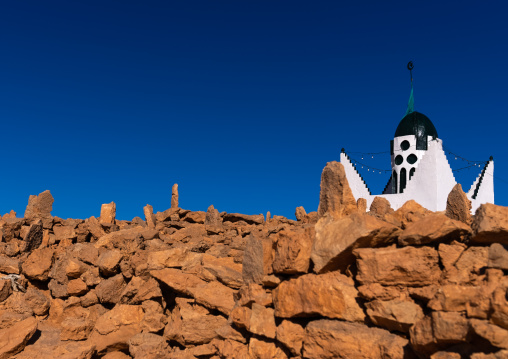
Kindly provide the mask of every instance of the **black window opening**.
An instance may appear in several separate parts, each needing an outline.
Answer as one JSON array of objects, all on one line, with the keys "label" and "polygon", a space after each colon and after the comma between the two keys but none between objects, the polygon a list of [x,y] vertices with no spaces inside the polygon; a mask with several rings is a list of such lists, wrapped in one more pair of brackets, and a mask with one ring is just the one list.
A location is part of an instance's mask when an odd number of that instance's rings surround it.
[{"label": "black window opening", "polygon": [[401,145],[400,146],[403,151],[405,151],[409,149],[410,145],[409,141],[405,140],[401,143]]},{"label": "black window opening", "polygon": [[401,165],[403,162],[403,157],[400,155],[398,155],[396,156],[394,161],[396,165]]},{"label": "black window opening", "polygon": [[406,186],[406,169],[404,168],[402,168],[400,172],[400,193],[404,193],[403,192]]},{"label": "black window opening", "polygon": [[411,168],[411,169],[409,173],[409,180],[411,179],[415,172],[415,168]]},{"label": "black window opening", "polygon": [[392,183],[393,189],[392,193],[397,193],[398,176],[397,175],[396,171],[393,171],[393,181]]},{"label": "black window opening", "polygon": [[412,164],[416,163],[418,159],[416,155],[415,154],[411,154],[406,158],[408,159],[406,159],[408,163]]}]

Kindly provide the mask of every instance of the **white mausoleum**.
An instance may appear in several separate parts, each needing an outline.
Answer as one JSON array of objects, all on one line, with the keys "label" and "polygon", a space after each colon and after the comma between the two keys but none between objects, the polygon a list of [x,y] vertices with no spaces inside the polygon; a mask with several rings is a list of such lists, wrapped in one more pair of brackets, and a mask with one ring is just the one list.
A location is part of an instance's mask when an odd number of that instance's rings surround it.
[{"label": "white mausoleum", "polygon": [[[400,122],[395,132],[394,138],[391,142],[391,177],[382,194],[372,195],[365,182],[344,150],[340,153],[340,161],[344,166],[347,178],[355,199],[363,198],[367,200],[368,209],[376,196],[386,198],[395,210],[401,207],[407,200],[414,200],[426,208],[433,211],[445,211],[448,194],[457,183],[443,149],[443,141],[439,139],[436,129],[428,117],[409,108],[408,113]],[[467,193],[467,197],[471,200],[473,214],[482,203],[494,203],[494,185],[493,181],[494,167],[493,157],[486,163]]]}]

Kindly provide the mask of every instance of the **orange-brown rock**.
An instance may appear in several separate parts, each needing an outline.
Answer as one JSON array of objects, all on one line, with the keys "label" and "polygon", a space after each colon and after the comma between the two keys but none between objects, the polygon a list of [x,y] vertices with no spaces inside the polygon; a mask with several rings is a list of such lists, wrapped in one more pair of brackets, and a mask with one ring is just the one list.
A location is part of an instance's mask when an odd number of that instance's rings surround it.
[{"label": "orange-brown rock", "polygon": [[249,355],[250,359],[287,359],[287,357],[283,351],[279,348],[272,342],[270,342],[254,338],[251,338],[249,345]]},{"label": "orange-brown rock", "polygon": [[211,315],[208,310],[196,304],[191,300],[187,299],[177,299],[177,304],[171,315],[170,319],[164,330],[164,336],[166,340],[173,340],[183,345],[198,345],[208,343],[218,336],[216,330],[221,327],[227,325],[227,319],[219,315]]},{"label": "orange-brown rock", "polygon": [[178,188],[178,184],[175,183],[172,187],[171,206],[172,210],[173,209],[179,208],[179,197]]},{"label": "orange-brown rock", "polygon": [[114,308],[99,317],[96,322],[94,329],[89,339],[95,345],[98,353],[105,353],[106,351],[121,350],[128,350],[128,341],[136,334],[141,332],[141,324],[143,317],[143,312],[140,306],[117,304]]},{"label": "orange-brown rock", "polygon": [[85,282],[79,278],[78,279],[74,279],[69,281],[67,284],[67,291],[69,295],[74,296],[80,296],[85,294],[88,292],[88,288]]},{"label": "orange-brown rock", "polygon": [[209,273],[214,277],[220,282],[232,288],[236,289],[241,287],[243,283],[242,272],[242,265],[235,262],[234,258],[228,257],[221,258],[217,258],[211,255],[203,254],[201,262],[202,268]]},{"label": "orange-brown rock", "polygon": [[124,289],[121,295],[120,303],[131,304],[140,304],[145,301],[153,299],[161,298],[162,294],[159,286],[156,280],[152,278],[148,278],[145,280],[142,278],[134,276],[127,285]]},{"label": "orange-brown rock", "polygon": [[289,318],[301,316],[310,316],[321,315],[330,318],[344,319],[350,321],[362,321],[364,318],[364,313],[356,301],[358,293],[354,286],[353,280],[337,272],[330,272],[322,275],[309,274],[282,282],[273,292],[273,298],[275,310],[275,316],[283,318]]},{"label": "orange-brown rock", "polygon": [[423,317],[423,311],[421,307],[412,301],[395,299],[387,301],[376,300],[366,304],[367,310],[367,314],[374,324],[378,326],[392,331],[409,332],[410,327]]},{"label": "orange-brown rock", "polygon": [[153,207],[151,205],[147,204],[143,209],[144,214],[146,223],[148,227],[149,228],[153,228],[153,230],[156,226],[156,218],[153,211]]},{"label": "orange-brown rock", "polygon": [[375,215],[382,218],[383,217],[387,214],[394,212],[389,202],[386,198],[376,196],[371,204],[369,211],[370,211],[370,214]]},{"label": "orange-brown rock", "polygon": [[272,267],[275,273],[288,274],[307,273],[310,265],[310,257],[315,235],[314,226],[310,225],[305,227],[293,229],[286,229],[279,232],[275,235],[275,239],[276,245],[275,250],[275,254]]},{"label": "orange-brown rock", "polygon": [[423,286],[435,283],[441,277],[441,271],[438,264],[439,260],[437,251],[428,247],[417,248],[413,247],[405,247],[403,248],[382,248],[378,249],[368,248],[356,249],[354,252],[357,257],[358,274],[356,279],[362,284],[373,283],[378,283],[384,285]]},{"label": "orange-brown rock", "polygon": [[491,268],[497,268],[501,269],[508,270],[508,250],[502,245],[498,243],[493,243],[489,248],[488,266]]},{"label": "orange-brown rock", "polygon": [[254,334],[262,336],[273,339],[275,338],[276,330],[274,311],[273,309],[265,307],[256,303],[252,303],[252,310],[250,320],[249,331]]},{"label": "orange-brown rock", "polygon": [[180,270],[169,268],[152,271],[150,273],[153,277],[162,282],[174,290],[194,298],[196,302],[208,308],[217,310],[227,315],[229,315],[235,304],[233,296],[234,290],[217,282],[206,282],[191,274],[184,273]]},{"label": "orange-brown rock", "polygon": [[273,256],[272,239],[264,237],[260,238],[251,233],[246,242],[243,260],[242,273],[243,281],[247,283],[250,282],[261,283],[265,275],[272,274],[272,268]]},{"label": "orange-brown rock", "polygon": [[63,241],[69,239],[73,239],[77,237],[76,230],[75,232],[74,226],[68,226],[56,225],[52,228],[55,235],[55,238],[57,242]]},{"label": "orange-brown rock", "polygon": [[[393,222],[397,221],[403,228],[409,223],[417,221],[428,215],[432,213],[432,212],[423,207],[419,204],[413,200],[408,200],[404,205],[394,212],[388,215],[386,219],[388,221]],[[388,217],[392,219],[390,221]]]},{"label": "orange-brown rock", "polygon": [[19,260],[1,255],[0,256],[0,271],[1,273],[14,274],[19,274],[20,272],[20,264]]},{"label": "orange-brown rock", "polygon": [[473,236],[471,240],[474,243],[488,244],[495,243],[508,244],[508,207],[499,206],[488,203],[486,204],[482,204],[477,210],[473,222],[471,226],[473,230]]},{"label": "orange-brown rock", "polygon": [[162,336],[150,333],[138,333],[129,339],[128,343],[129,345],[129,351],[130,355],[134,358],[144,358],[151,359],[168,357],[170,354],[170,348],[167,342]]},{"label": "orange-brown rock", "polygon": [[248,224],[255,225],[259,225],[264,223],[264,217],[262,214],[256,215],[248,215],[237,213],[225,213],[222,218],[224,222],[233,222],[233,223],[242,221]]},{"label": "orange-brown rock", "polygon": [[263,306],[267,306],[272,305],[273,301],[271,293],[267,293],[261,285],[253,283],[248,283],[241,287],[235,294],[235,299],[240,306],[246,306],[250,307],[252,303],[256,303]]},{"label": "orange-brown rock", "polygon": [[472,330],[479,336],[484,339],[488,341],[491,345],[497,348],[504,349],[508,349],[508,330],[502,328],[496,325],[489,323],[488,321],[476,319],[471,319],[470,321]]},{"label": "orange-brown rock", "polygon": [[250,321],[252,313],[251,309],[247,307],[235,306],[231,312],[229,318],[229,322],[234,324],[239,328],[243,328],[248,330],[250,325]]},{"label": "orange-brown rock", "polygon": [[471,230],[469,226],[460,221],[452,219],[443,214],[435,213],[414,222],[408,223],[406,227],[399,236],[398,241],[399,245],[405,246],[410,245],[421,245],[436,242],[448,242],[453,240],[462,241],[471,234]]},{"label": "orange-brown rock", "polygon": [[469,329],[469,322],[461,313],[453,312],[432,312],[432,330],[435,341],[439,343],[452,344],[456,344],[466,342]]},{"label": "orange-brown rock", "polygon": [[106,276],[110,276],[118,273],[119,269],[119,265],[123,257],[122,253],[117,248],[112,250],[106,250],[99,256],[98,261],[98,265],[100,270],[102,274]]},{"label": "orange-brown rock", "polygon": [[464,251],[452,267],[446,271],[446,279],[451,283],[471,283],[475,281],[481,273],[483,268],[488,266],[489,247],[470,247]]},{"label": "orange-brown rock", "polygon": [[370,284],[362,285],[358,286],[359,296],[369,301],[378,299],[381,300],[386,301],[394,299],[403,298],[408,297],[405,291],[393,286],[383,286],[378,283],[368,283]]},{"label": "orange-brown rock", "polygon": [[102,224],[113,224],[115,223],[116,213],[116,204],[113,202],[105,204],[101,204],[101,210],[100,214],[99,221]]},{"label": "orange-brown rock", "polygon": [[338,219],[348,215],[357,211],[357,204],[350,187],[342,164],[335,161],[327,163],[321,175],[321,182],[320,199],[318,209],[318,217],[323,217],[327,213],[333,218]]},{"label": "orange-brown rock", "polygon": [[295,217],[297,220],[298,221],[302,222],[306,220],[307,214],[303,206],[300,206],[296,208],[295,213]]},{"label": "orange-brown rock", "polygon": [[115,276],[100,282],[95,289],[95,292],[101,303],[117,304],[121,299],[121,295],[126,285],[124,278],[122,274],[119,274]]},{"label": "orange-brown rock", "polygon": [[367,202],[365,198],[358,198],[357,203],[357,209],[358,213],[365,213],[367,210]]},{"label": "orange-brown rock", "polygon": [[37,321],[33,316],[16,323],[11,327],[0,330],[0,359],[6,359],[19,352],[25,347],[28,341],[33,335],[37,329]]},{"label": "orange-brown rock", "polygon": [[125,250],[135,250],[138,245],[138,241],[141,239],[149,240],[152,239],[158,235],[158,231],[154,229],[147,228],[142,226],[137,226],[129,228],[109,233],[102,236],[94,244],[97,249],[102,247],[106,248],[111,249],[117,248]]},{"label": "orange-brown rock", "polygon": [[300,355],[303,344],[304,335],[305,331],[301,325],[292,322],[288,320],[283,320],[281,324],[277,327],[276,334],[277,341],[281,343],[290,351],[292,355],[296,356]]},{"label": "orange-brown rock", "polygon": [[383,329],[374,328],[370,328],[362,324],[323,319],[310,322],[306,327],[304,340],[303,355],[304,358],[315,359],[333,358],[348,359],[352,358],[359,359],[387,358],[400,359],[407,357],[404,354],[408,341]]},{"label": "orange-brown rock", "polygon": [[315,227],[316,233],[316,237],[312,248],[311,257],[314,267],[314,271],[318,273],[338,269],[345,270],[348,266],[353,264],[355,259],[352,251],[357,248],[374,247],[385,246],[393,241],[399,230],[398,228],[392,225],[367,214],[353,214],[335,221],[330,217],[323,218],[319,220]]},{"label": "orange-brown rock", "polygon": [[460,221],[468,225],[470,225],[472,221],[471,210],[472,207],[471,202],[467,197],[462,188],[461,184],[456,184],[448,195],[445,215],[452,219]]},{"label": "orange-brown rock", "polygon": [[49,190],[47,190],[37,195],[30,195],[29,198],[28,204],[25,211],[24,217],[30,220],[35,218],[48,219],[52,219],[51,212],[54,199]]},{"label": "orange-brown rock", "polygon": [[33,251],[28,257],[26,261],[22,265],[22,269],[23,273],[26,277],[31,279],[40,281],[44,281],[48,280],[51,267],[53,264],[54,254],[54,250],[50,248],[38,248]]},{"label": "orange-brown rock", "polygon": [[[225,341],[213,340],[213,344],[217,349],[220,358],[243,359],[250,359],[247,346],[241,343],[234,340],[223,340]],[[217,357],[211,357],[215,359]]]}]

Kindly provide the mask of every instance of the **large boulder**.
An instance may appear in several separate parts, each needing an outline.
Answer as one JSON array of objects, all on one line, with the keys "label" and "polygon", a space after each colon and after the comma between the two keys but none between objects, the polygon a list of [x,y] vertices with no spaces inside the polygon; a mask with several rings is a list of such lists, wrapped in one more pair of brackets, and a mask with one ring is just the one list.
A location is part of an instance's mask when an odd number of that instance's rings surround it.
[{"label": "large boulder", "polygon": [[54,199],[49,190],[47,190],[37,195],[30,195],[29,198],[28,204],[25,211],[24,217],[29,220],[37,218],[44,219],[52,219],[51,212]]},{"label": "large boulder", "polygon": [[215,281],[207,282],[192,274],[184,273],[179,270],[170,268],[160,270],[156,270],[149,272],[153,277],[176,291],[194,298],[196,302],[210,309],[220,311],[228,316],[235,305],[233,296],[234,290]]},{"label": "large boulder", "polygon": [[357,211],[357,204],[349,185],[343,165],[335,161],[327,163],[322,173],[321,180],[320,200],[318,210],[318,216],[322,217],[327,213],[337,219],[341,218]]},{"label": "large boulder", "polygon": [[312,247],[311,258],[314,265],[313,270],[318,273],[338,269],[345,270],[349,265],[354,264],[355,259],[351,251],[357,248],[374,247],[385,246],[394,241],[395,238],[400,229],[397,227],[367,214],[352,214],[350,216],[336,220],[326,217],[319,220],[315,227],[316,233],[316,238]]},{"label": "large boulder", "polygon": [[435,242],[443,242],[455,240],[462,241],[471,234],[471,228],[463,222],[452,219],[445,215],[440,213],[436,213],[425,217],[417,221],[408,224],[404,230],[399,236],[398,241],[399,245],[405,246],[410,245],[420,245],[429,244]]},{"label": "large boulder", "polygon": [[272,241],[270,238],[260,237],[251,233],[247,239],[244,252],[242,272],[243,281],[247,283],[251,282],[260,284],[265,276],[272,273],[273,254]]},{"label": "large boulder", "polygon": [[409,300],[394,299],[394,300],[385,301],[377,300],[366,304],[367,310],[367,314],[375,325],[382,327],[391,331],[409,332],[410,327],[423,317],[423,311],[419,305]]},{"label": "large boulder", "polygon": [[101,209],[99,220],[100,223],[103,224],[110,225],[115,224],[116,212],[116,206],[115,202],[110,202],[112,203],[102,204]]},{"label": "large boulder", "polygon": [[409,341],[382,329],[374,328],[370,328],[362,324],[345,322],[332,320],[318,320],[309,323],[306,328],[305,333],[303,353],[304,358],[315,359],[335,358],[346,359],[354,358],[357,359],[379,359],[383,358],[400,359],[405,358],[405,347]]},{"label": "large boulder", "polygon": [[353,280],[337,272],[330,272],[322,275],[309,274],[282,282],[273,292],[273,299],[275,310],[275,316],[283,318],[289,318],[301,316],[312,316],[319,315],[331,318],[343,319],[350,321],[362,321],[364,318],[364,313],[356,301],[358,293],[355,287]]},{"label": "large boulder", "polygon": [[13,324],[11,327],[0,330],[0,359],[6,359],[23,350],[29,339],[33,336],[37,329],[37,321],[33,316]]},{"label": "large boulder", "polygon": [[38,248],[33,251],[28,257],[26,261],[22,265],[22,270],[26,277],[33,280],[43,281],[47,281],[49,277],[50,270],[53,264],[54,258],[54,250],[50,248]]},{"label": "large boulder", "polygon": [[486,204],[482,204],[477,210],[473,222],[471,226],[473,230],[473,236],[471,240],[473,243],[486,244],[495,243],[508,244],[508,207],[499,206],[488,203]]},{"label": "large boulder", "polygon": [[275,243],[276,241],[275,254],[273,264],[273,271],[276,273],[287,274],[306,273],[309,271],[311,251],[315,235],[314,226],[307,226],[302,228],[292,229],[286,229],[279,232],[275,235]]},{"label": "large boulder", "polygon": [[438,252],[432,248],[426,247],[417,248],[413,247],[405,247],[403,248],[383,248],[379,249],[367,248],[356,249],[354,253],[357,257],[358,274],[356,279],[362,284],[377,283],[384,285],[404,286],[417,287],[429,285],[437,282],[441,275],[441,271],[439,267],[439,261]]},{"label": "large boulder", "polygon": [[141,306],[118,304],[111,310],[105,313],[97,319],[94,329],[89,340],[96,345],[97,352],[103,354],[107,351],[118,350],[127,350],[129,346],[129,340],[136,334],[141,332],[141,324],[143,317],[143,311]]}]

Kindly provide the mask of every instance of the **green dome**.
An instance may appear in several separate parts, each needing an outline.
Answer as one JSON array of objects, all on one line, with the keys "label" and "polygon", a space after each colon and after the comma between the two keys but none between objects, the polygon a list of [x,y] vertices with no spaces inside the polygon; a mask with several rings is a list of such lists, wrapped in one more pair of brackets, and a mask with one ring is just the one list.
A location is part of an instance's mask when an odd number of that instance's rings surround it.
[{"label": "green dome", "polygon": [[414,135],[418,138],[426,139],[428,135],[433,137],[431,138],[438,138],[438,134],[433,124],[430,119],[426,116],[418,112],[414,111],[405,116],[401,121],[398,126],[395,133],[395,137],[410,135]]}]

